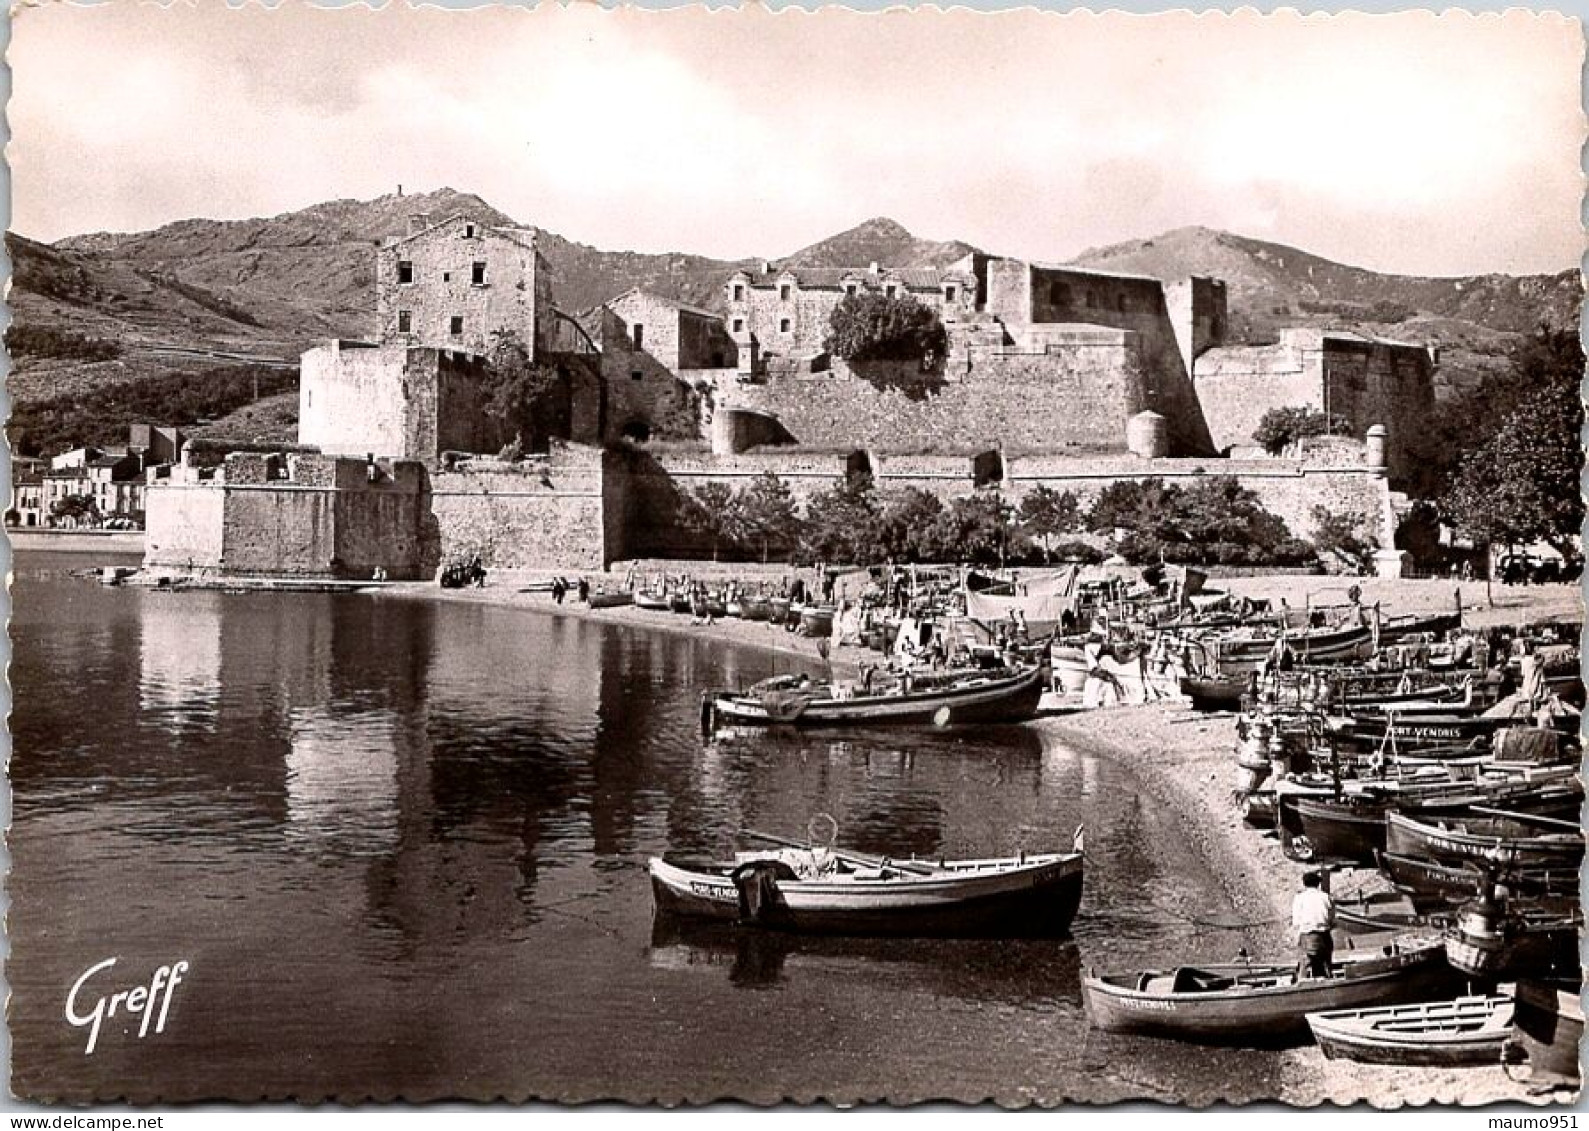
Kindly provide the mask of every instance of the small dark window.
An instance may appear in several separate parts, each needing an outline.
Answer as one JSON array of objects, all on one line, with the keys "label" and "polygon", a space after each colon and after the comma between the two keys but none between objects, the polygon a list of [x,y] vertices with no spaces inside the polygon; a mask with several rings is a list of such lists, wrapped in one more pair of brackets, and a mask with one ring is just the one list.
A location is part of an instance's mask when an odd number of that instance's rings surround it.
[{"label": "small dark window", "polygon": [[450,282],[451,276],[451,272],[443,272],[442,276],[443,282]]},{"label": "small dark window", "polygon": [[743,332],[744,328],[744,318],[736,318],[732,320],[732,328],[733,332],[738,333]]},{"label": "small dark window", "polygon": [[471,223],[465,225],[464,232],[465,238],[474,238],[476,233],[475,225]]},{"label": "small dark window", "polygon": [[407,333],[411,332],[411,312],[407,310],[400,310],[398,313],[398,332],[403,333]]},{"label": "small dark window", "polygon": [[781,301],[788,301],[791,296],[791,288],[789,284],[781,284],[779,288],[779,296]]},{"label": "small dark window", "polygon": [[891,284],[885,287],[885,293],[886,297],[891,298],[897,297],[897,287]]},{"label": "small dark window", "polygon": [[487,264],[484,262],[474,262],[472,265],[472,273],[471,280],[473,285],[484,285],[486,281],[486,270]]},{"label": "small dark window", "polygon": [[957,293],[957,288],[953,285],[947,285],[944,290],[944,296],[945,302],[951,304],[956,301]]},{"label": "small dark window", "polygon": [[643,348],[644,334],[644,329],[643,324],[637,323],[633,326],[632,333],[634,349],[639,350]]},{"label": "small dark window", "polygon": [[780,333],[789,333],[791,330],[791,320],[787,318],[784,318],[779,320],[779,329]]},{"label": "small dark window", "polygon": [[634,381],[642,381],[644,376],[643,372],[640,370],[631,370],[631,379]]},{"label": "small dark window", "polygon": [[741,284],[734,284],[732,289],[733,301],[738,302],[744,300],[744,286]]},{"label": "small dark window", "polygon": [[464,322],[464,317],[455,315],[450,317],[450,334],[455,336],[463,334]]},{"label": "small dark window", "polygon": [[414,282],[414,276],[413,265],[411,261],[403,260],[399,260],[397,266],[397,280],[399,284],[408,284]]},{"label": "small dark window", "polygon": [[858,289],[857,285],[852,283],[853,284],[846,284],[845,289],[846,294],[851,297],[855,297],[858,293]]}]

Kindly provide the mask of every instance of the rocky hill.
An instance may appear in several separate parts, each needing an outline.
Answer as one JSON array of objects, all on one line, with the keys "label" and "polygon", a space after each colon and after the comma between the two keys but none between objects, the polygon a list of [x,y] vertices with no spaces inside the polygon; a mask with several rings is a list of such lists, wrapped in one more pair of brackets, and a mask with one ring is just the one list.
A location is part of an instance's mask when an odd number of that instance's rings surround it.
[{"label": "rocky hill", "polygon": [[[427,213],[437,221],[462,211],[491,224],[516,222],[475,195],[443,188],[432,193],[327,202],[273,217],[238,221],[185,220],[143,233],[89,233],[47,245],[8,234],[15,273],[11,300],[17,326],[33,333],[32,351],[17,357],[9,388],[17,403],[75,395],[108,384],[261,359],[291,361],[312,342],[331,336],[367,337],[373,309],[374,247],[382,240],[404,232],[410,214]],[[1335,263],[1295,249],[1201,228],[1183,228],[1149,239],[1088,251],[1078,264],[1171,278],[1200,273],[1226,279],[1229,289],[1236,338],[1269,341],[1279,326],[1301,324],[1336,326],[1440,345],[1445,352],[1443,379],[1459,385],[1500,367],[1513,341],[1541,320],[1575,320],[1582,292],[1577,272],[1518,278],[1500,275],[1436,279],[1381,274]],[[540,244],[553,270],[560,306],[578,312],[636,285],[714,309],[728,274],[756,259],[730,261],[683,253],[608,252],[542,230]],[[888,218],[875,218],[777,260],[802,266],[946,264],[975,249],[962,241],[923,241]]]}]

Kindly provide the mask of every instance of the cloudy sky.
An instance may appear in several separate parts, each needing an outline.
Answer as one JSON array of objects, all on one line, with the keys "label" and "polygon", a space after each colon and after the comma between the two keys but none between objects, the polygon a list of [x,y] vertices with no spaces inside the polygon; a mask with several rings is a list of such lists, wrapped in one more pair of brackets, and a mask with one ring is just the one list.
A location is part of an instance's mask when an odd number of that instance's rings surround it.
[{"label": "cloudy sky", "polygon": [[515,218],[606,249],[686,250],[724,257],[783,254],[875,215],[889,215],[924,238],[962,238],[997,252],[1061,261],[1091,247],[1196,223],[1290,244],[1356,265],[1417,274],[1559,271],[1580,259],[1581,33],[1577,23],[1551,15],[1224,16],[931,12],[606,11],[590,6],[465,11],[173,8],[121,3],[92,8],[52,5],[18,12],[10,54],[14,229],[47,240],[92,230],[137,230],[192,216],[235,218],[281,213],[327,199],[451,187],[477,193]]}]

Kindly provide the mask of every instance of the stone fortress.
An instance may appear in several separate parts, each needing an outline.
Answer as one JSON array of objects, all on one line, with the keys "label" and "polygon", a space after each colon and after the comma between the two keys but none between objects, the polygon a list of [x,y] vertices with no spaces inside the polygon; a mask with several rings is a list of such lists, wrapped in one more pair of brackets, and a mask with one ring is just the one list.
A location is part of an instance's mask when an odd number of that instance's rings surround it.
[{"label": "stone fortress", "polygon": [[[411,218],[408,233],[379,247],[372,340],[327,342],[302,356],[298,451],[234,454],[215,470],[184,463],[147,501],[150,566],[271,575],[429,577],[443,560],[478,554],[492,568],[600,569],[625,558],[703,554],[674,519],[681,495],[709,480],[740,486],[766,471],[779,475],[799,498],[828,489],[848,473],[868,472],[881,490],[915,486],[945,497],[996,486],[1014,501],[1041,484],[1072,491],[1084,502],[1120,478],[1234,475],[1304,538],[1316,506],[1363,516],[1384,547],[1392,546],[1399,498],[1392,490],[1409,458],[1401,443],[1433,410],[1435,352],[1421,346],[1311,329],[1284,330],[1274,345],[1228,343],[1225,284],[1202,276],[1172,281],[973,254],[945,267],[804,268],[763,263],[725,279],[720,313],[635,289],[573,317],[555,306],[555,281],[530,229],[490,227],[463,216]],[[937,312],[947,331],[947,350],[921,362],[843,362],[823,349],[830,313],[848,294],[908,295]],[[505,337],[557,374],[550,453],[517,460],[496,458],[513,437],[485,408],[492,374],[486,358]],[[1356,439],[1318,439],[1275,459],[1255,447],[1251,433],[1267,409],[1303,404],[1344,417]]]}]

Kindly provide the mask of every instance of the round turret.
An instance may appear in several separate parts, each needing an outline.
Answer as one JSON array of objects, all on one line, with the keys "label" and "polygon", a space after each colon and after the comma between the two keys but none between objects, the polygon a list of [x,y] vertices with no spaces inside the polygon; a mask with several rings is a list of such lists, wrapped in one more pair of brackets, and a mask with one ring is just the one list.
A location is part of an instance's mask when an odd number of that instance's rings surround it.
[{"label": "round turret", "polygon": [[1165,458],[1169,453],[1167,422],[1165,417],[1151,410],[1145,410],[1130,417],[1126,427],[1126,438],[1128,450],[1137,457],[1150,459]]},{"label": "round turret", "polygon": [[1387,448],[1387,442],[1388,432],[1384,425],[1376,424],[1368,429],[1366,438],[1367,462],[1370,467],[1383,468],[1388,467]]}]

